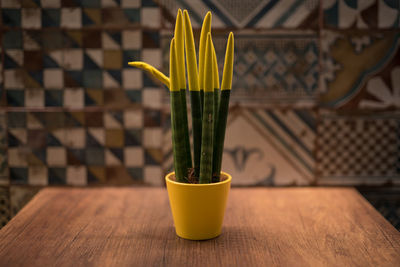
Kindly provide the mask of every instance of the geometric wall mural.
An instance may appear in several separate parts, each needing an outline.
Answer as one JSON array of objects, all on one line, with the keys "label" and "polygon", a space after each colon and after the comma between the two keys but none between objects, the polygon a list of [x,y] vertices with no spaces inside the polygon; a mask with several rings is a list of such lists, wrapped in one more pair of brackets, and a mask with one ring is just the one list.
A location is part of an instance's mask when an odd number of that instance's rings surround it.
[{"label": "geometric wall mural", "polygon": [[310,110],[280,110],[258,109],[242,109],[233,115],[227,129],[223,162],[223,168],[232,173],[235,178],[234,184],[241,185],[311,185],[315,183],[314,177],[315,159],[314,153],[315,147],[315,113]]},{"label": "geometric wall mural", "polygon": [[[318,89],[319,71],[318,59],[319,55],[319,47],[316,33],[311,31],[287,32],[240,32],[235,32],[235,57],[231,99],[232,103],[239,103],[243,105],[252,105],[273,107],[277,105],[300,107],[308,107],[315,106],[319,93]],[[226,44],[228,32],[224,33],[219,32],[213,37],[219,64],[219,73],[222,78]],[[170,35],[162,35],[164,69],[168,71],[169,45]]]},{"label": "geometric wall mural", "polygon": [[321,105],[324,107],[333,107],[347,109],[353,109],[357,108],[366,109],[375,109],[400,108],[400,81],[398,77],[400,70],[400,33],[396,32],[369,32],[361,31],[346,33],[335,31],[323,31],[321,44],[323,57],[322,62],[322,68],[320,88],[324,93],[321,97]]},{"label": "geometric wall mural", "polygon": [[382,0],[369,0],[357,1],[335,0],[324,0],[322,2],[324,13],[324,26],[329,27],[334,27],[342,29],[355,28],[361,29],[372,28],[388,29],[393,28],[400,28],[400,19],[399,1]]},{"label": "geometric wall mural", "polygon": [[205,13],[209,10],[213,10],[212,26],[216,28],[236,28],[240,29],[245,28],[264,28],[316,28],[318,24],[319,1],[315,0],[297,1],[267,1],[263,0],[243,1],[214,0],[208,1],[202,0],[200,1],[180,0],[160,0],[160,4],[168,14],[165,17],[165,22],[169,28],[173,24],[175,15],[178,8],[187,9],[192,19],[193,27],[200,27]]},{"label": "geometric wall mural", "polygon": [[400,183],[400,114],[394,115],[377,114],[375,115],[366,115],[344,116],[327,113],[322,115],[320,122],[317,127],[318,139],[317,143],[319,148],[317,154],[319,184],[350,185],[372,185],[394,183]]},{"label": "geometric wall mural", "polygon": [[160,111],[145,109],[126,109],[122,111],[70,112],[8,112],[8,160],[10,183],[41,186],[50,185],[70,185],[83,186],[89,184],[127,185],[141,183],[158,185],[162,184],[160,163],[162,158],[161,144],[162,132],[159,126],[161,117]]}]

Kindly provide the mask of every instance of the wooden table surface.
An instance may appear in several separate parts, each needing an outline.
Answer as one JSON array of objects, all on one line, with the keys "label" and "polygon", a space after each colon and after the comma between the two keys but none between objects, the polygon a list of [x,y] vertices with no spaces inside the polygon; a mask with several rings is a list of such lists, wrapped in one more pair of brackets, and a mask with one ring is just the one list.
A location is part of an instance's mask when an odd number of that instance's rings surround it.
[{"label": "wooden table surface", "polygon": [[162,188],[100,188],[90,189],[68,188],[49,188],[42,191],[0,231],[0,266],[7,266],[207,266],[400,266],[400,233],[381,216],[364,198],[351,188],[250,188],[232,189],[229,198],[222,235],[216,239],[205,241],[190,241],[181,239],[175,235],[166,190]]}]

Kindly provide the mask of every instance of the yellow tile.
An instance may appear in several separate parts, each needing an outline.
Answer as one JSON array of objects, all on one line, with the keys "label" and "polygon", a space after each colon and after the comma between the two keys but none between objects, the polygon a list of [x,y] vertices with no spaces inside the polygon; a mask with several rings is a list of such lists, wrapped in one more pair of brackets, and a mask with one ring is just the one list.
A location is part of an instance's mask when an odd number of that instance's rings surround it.
[{"label": "yellow tile", "polygon": [[122,129],[106,129],[106,145],[107,147],[111,147],[122,148],[124,145],[124,133]]},{"label": "yellow tile", "polygon": [[104,68],[107,69],[120,69],[122,66],[122,54],[120,50],[106,50],[105,49],[103,58],[104,62]]}]

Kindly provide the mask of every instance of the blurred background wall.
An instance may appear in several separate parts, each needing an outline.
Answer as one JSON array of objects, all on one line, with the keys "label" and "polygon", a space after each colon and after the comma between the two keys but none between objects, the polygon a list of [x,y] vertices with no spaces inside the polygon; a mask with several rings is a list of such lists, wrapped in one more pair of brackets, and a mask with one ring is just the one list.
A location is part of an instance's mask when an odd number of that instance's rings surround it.
[{"label": "blurred background wall", "polygon": [[235,61],[232,96],[224,156],[223,169],[234,175],[233,185],[241,186],[355,186],[387,219],[400,229],[400,52],[399,48],[400,26],[400,6],[398,0],[272,0],[268,1],[186,0],[0,0],[1,25],[0,30],[1,49],[0,66],[0,225],[4,225],[42,188],[48,186],[118,186],[146,185],[163,186],[163,174],[172,169],[171,135],[169,121],[168,92],[162,85],[139,70],[128,67],[127,61],[140,60],[148,62],[168,73],[168,52],[177,8],[189,10],[197,41],[203,16],[210,9],[213,14],[213,35],[221,72],[228,31],[235,33]]}]

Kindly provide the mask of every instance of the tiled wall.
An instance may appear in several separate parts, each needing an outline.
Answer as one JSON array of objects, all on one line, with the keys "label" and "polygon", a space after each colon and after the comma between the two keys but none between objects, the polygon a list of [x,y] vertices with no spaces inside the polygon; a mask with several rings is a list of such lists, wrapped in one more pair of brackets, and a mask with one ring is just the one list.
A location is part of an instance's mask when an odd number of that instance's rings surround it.
[{"label": "tiled wall", "polygon": [[56,185],[77,186],[163,184],[163,174],[172,168],[171,138],[167,89],[139,70],[128,67],[127,61],[142,60],[161,68],[168,74],[168,50],[177,8],[189,10],[197,39],[203,16],[210,9],[213,14],[213,35],[221,72],[228,31],[235,32],[235,61],[232,96],[224,156],[223,168],[233,174],[235,185],[356,185],[394,225],[400,226],[399,197],[400,176],[400,1],[382,0],[293,0],[269,1],[119,0],[1,0],[1,44],[0,171],[0,215],[3,224],[12,216],[42,187]]}]

